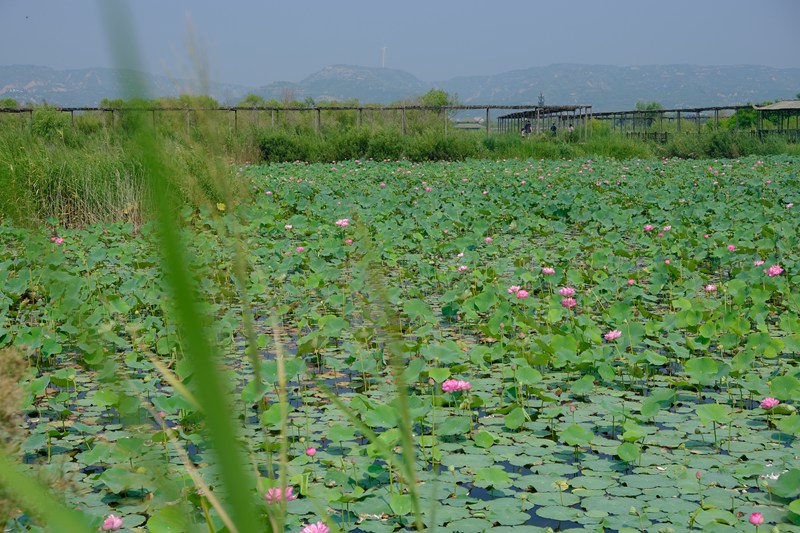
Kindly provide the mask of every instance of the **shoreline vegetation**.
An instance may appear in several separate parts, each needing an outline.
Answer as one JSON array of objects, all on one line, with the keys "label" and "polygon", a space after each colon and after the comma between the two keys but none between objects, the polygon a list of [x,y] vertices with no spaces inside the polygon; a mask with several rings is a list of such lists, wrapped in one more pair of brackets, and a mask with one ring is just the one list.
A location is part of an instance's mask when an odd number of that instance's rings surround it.
[{"label": "shoreline vegetation", "polygon": [[[103,101],[104,106],[130,109],[112,120],[103,114],[78,114],[74,118],[48,105],[37,107],[25,121],[11,114],[0,114],[0,216],[23,225],[38,225],[55,220],[66,227],[79,227],[98,222],[131,222],[137,227],[148,218],[148,199],[142,167],[131,154],[133,116],[137,107],[153,106],[193,108],[193,113],[161,113],[157,122],[148,115],[139,119],[153,121],[155,127],[150,130],[164,151],[176,205],[200,206],[243,201],[247,196],[233,170],[237,165],[297,161],[326,163],[351,160],[464,161],[486,159],[513,159],[526,160],[596,158],[621,160],[660,158],[704,159],[733,158],[755,155],[800,154],[800,145],[790,143],[776,135],[760,140],[749,132],[733,129],[734,117],[722,122],[718,130],[709,126],[690,133],[671,133],[667,144],[633,139],[611,129],[606,121],[593,120],[589,141],[579,143],[575,134],[564,131],[553,137],[548,131],[523,138],[517,134],[493,134],[487,137],[482,131],[445,130],[441,113],[408,111],[406,134],[401,133],[397,117],[375,114],[362,124],[353,113],[329,113],[318,132],[303,113],[284,113],[277,127],[268,124],[270,119],[244,121],[232,129],[229,117],[205,110],[218,105],[209,97],[187,96],[150,102]],[[453,100],[445,93],[435,90],[419,98],[424,105],[446,105]],[[246,99],[241,105],[277,104]],[[739,122],[753,121],[745,109]]]}]

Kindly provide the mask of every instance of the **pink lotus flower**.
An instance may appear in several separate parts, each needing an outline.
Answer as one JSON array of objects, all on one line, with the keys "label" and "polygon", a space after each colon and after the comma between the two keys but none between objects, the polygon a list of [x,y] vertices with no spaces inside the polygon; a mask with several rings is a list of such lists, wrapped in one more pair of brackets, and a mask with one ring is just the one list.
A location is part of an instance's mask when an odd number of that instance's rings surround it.
[{"label": "pink lotus flower", "polygon": [[52,237],[51,240],[53,242],[56,244],[62,244],[64,241],[64,239],[60,237]]},{"label": "pink lotus flower", "polygon": [[574,288],[570,287],[564,287],[559,290],[559,292],[562,296],[569,297],[574,296],[576,292]]},{"label": "pink lotus flower", "polygon": [[628,279],[627,282],[628,285],[633,285],[635,284],[635,280],[633,279]]},{"label": "pink lotus flower", "polygon": [[122,519],[113,514],[109,514],[105,519],[102,524],[100,528],[101,531],[115,531],[121,529],[123,525]]},{"label": "pink lotus flower", "polygon": [[276,503],[282,501],[280,500],[291,501],[297,499],[297,496],[293,494],[293,487],[289,486],[291,487],[286,487],[285,492],[282,492],[280,487],[275,487],[267,489],[265,496],[267,503],[271,504]]},{"label": "pink lotus flower", "polygon": [[453,392],[460,391],[469,390],[473,387],[470,382],[460,380],[450,379],[442,382],[442,388],[443,392]]},{"label": "pink lotus flower", "polygon": [[771,397],[767,397],[760,403],[760,407],[766,410],[770,410],[780,404],[780,401],[775,398]]},{"label": "pink lotus flower", "polygon": [[783,269],[778,265],[771,265],[766,271],[766,272],[769,277],[774,277],[780,275],[783,271]]},{"label": "pink lotus flower", "polygon": [[347,238],[349,239],[345,239],[345,241],[344,241],[346,245],[352,245],[353,241],[353,239]]},{"label": "pink lotus flower", "polygon": [[622,333],[620,330],[614,330],[610,331],[604,335],[605,340],[610,341],[614,340],[620,337],[621,337]]},{"label": "pink lotus flower", "polygon": [[764,519],[764,518],[762,514],[757,512],[752,512],[749,517],[749,521],[752,525],[757,526],[758,526],[763,523]]},{"label": "pink lotus flower", "polygon": [[468,270],[468,267],[464,265],[462,265],[458,267],[458,271],[460,272],[464,272]]},{"label": "pink lotus flower", "polygon": [[543,267],[541,271],[543,275],[554,275],[555,273],[555,269],[551,267]]},{"label": "pink lotus flower", "polygon": [[671,260],[669,259],[665,259],[664,262],[665,264],[669,265],[671,262]]},{"label": "pink lotus flower", "polygon": [[509,295],[510,294],[515,294],[520,291],[521,287],[519,286],[514,285],[514,286],[509,287],[507,291]]},{"label": "pink lotus flower", "polygon": [[273,192],[268,190],[265,194],[268,196],[274,195],[273,194]]},{"label": "pink lotus flower", "polygon": [[284,227],[285,229],[290,230],[294,227],[290,224],[286,224]]},{"label": "pink lotus flower", "polygon": [[577,304],[576,300],[573,298],[570,297],[562,299],[561,304],[564,307],[568,309],[576,306]]},{"label": "pink lotus flower", "polygon": [[349,219],[345,218],[344,219],[340,219],[335,222],[336,225],[343,228],[348,227],[350,223]]},{"label": "pink lotus flower", "polygon": [[735,245],[729,244],[727,247],[728,251],[732,251],[731,252],[735,251],[736,247]]},{"label": "pink lotus flower", "polygon": [[305,251],[305,248],[303,246],[299,246],[296,248],[296,252],[301,253]]},{"label": "pink lotus flower", "polygon": [[381,187],[386,187],[386,183],[382,182],[378,185]]},{"label": "pink lotus flower", "polygon": [[304,527],[299,533],[329,533],[329,528],[323,522],[319,521],[314,524],[309,524]]},{"label": "pink lotus flower", "polygon": [[753,266],[760,266],[764,264],[764,261],[762,260],[754,260],[753,264],[755,265]]},{"label": "pink lotus flower", "polygon": [[312,457],[316,454],[317,450],[313,447],[308,447],[305,452],[307,456]]},{"label": "pink lotus flower", "polygon": [[516,297],[519,299],[524,299],[528,297],[529,295],[528,291],[524,290],[519,290],[518,292],[517,290]]},{"label": "pink lotus flower", "polygon": [[670,231],[672,229],[671,225],[666,225],[668,226],[664,226],[663,229],[665,231]]},{"label": "pink lotus flower", "polygon": [[644,229],[645,233],[646,232],[652,231],[654,228],[654,226],[650,224],[646,224],[643,229]]},{"label": "pink lotus flower", "polygon": [[717,286],[714,284],[707,284],[704,288],[705,291],[708,292],[713,292],[717,291]]}]

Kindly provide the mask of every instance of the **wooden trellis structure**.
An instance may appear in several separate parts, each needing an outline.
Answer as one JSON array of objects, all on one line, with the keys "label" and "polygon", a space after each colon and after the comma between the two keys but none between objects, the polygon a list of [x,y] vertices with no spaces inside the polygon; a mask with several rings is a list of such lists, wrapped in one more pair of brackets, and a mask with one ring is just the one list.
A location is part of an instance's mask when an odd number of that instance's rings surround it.
[{"label": "wooden trellis structure", "polygon": [[578,140],[587,140],[591,135],[591,121],[593,117],[591,105],[582,104],[578,105],[535,106],[526,107],[519,111],[498,117],[498,131],[504,133],[520,133],[526,124],[530,124],[531,133],[550,131],[554,126],[556,131],[569,131],[576,133]]},{"label": "wooden trellis structure", "polygon": [[[768,135],[773,133],[777,133],[795,142],[800,142],[800,100],[791,100],[778,102],[764,106],[754,106],[757,112],[757,129],[759,136]],[[778,127],[774,129],[766,129],[764,123],[766,118],[775,124]],[[792,127],[792,118],[794,118],[794,127]]]},{"label": "wooden trellis structure", "polygon": [[[651,140],[667,141],[668,135],[664,124],[674,124],[676,133],[699,132],[707,122],[712,121],[715,129],[719,128],[720,114],[725,111],[736,117],[735,129],[740,130],[738,111],[756,109],[757,113],[756,130],[748,130],[759,136],[778,134],[796,142],[800,139],[800,101],[785,101],[761,107],[750,105],[720,106],[671,109],[623,111],[594,113],[593,118],[611,121],[612,128],[630,136]],[[765,128],[765,118],[776,124],[774,128]],[[794,128],[790,127],[794,117]]]},{"label": "wooden trellis structure", "polygon": [[[453,112],[478,110],[486,114],[482,122],[487,138],[492,130],[491,111],[504,110],[532,109],[526,106],[502,105],[469,105],[435,106],[407,105],[405,106],[324,106],[302,107],[223,107],[196,109],[177,107],[152,107],[130,108],[94,107],[70,107],[56,108],[61,112],[69,114],[74,127],[76,114],[92,112],[101,114],[104,125],[115,125],[122,114],[129,112],[143,112],[149,114],[153,125],[158,122],[157,115],[161,113],[184,113],[187,130],[191,127],[193,116],[197,113],[228,113],[230,127],[234,132],[238,129],[241,115],[248,113],[270,113],[269,125],[274,129],[279,128],[281,117],[289,113],[309,114],[315,131],[319,133],[322,126],[322,112],[357,112],[356,126],[361,127],[364,117],[368,113],[391,113],[400,115],[400,128],[403,135],[408,132],[408,113],[416,111],[434,113],[442,116],[445,136],[451,128],[451,116]],[[580,117],[588,125],[586,110],[590,111],[592,106],[548,106],[541,116],[553,118],[552,112],[564,119],[571,117],[577,121]],[[10,109],[0,109],[0,113],[16,113],[31,120],[35,108],[14,108]],[[574,112],[579,109],[583,110],[579,116]]]}]

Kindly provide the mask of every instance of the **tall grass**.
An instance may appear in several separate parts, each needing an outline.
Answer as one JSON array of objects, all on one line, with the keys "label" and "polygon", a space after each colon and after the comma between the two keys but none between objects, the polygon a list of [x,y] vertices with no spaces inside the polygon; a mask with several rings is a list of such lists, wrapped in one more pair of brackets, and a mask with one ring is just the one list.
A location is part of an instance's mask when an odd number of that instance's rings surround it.
[{"label": "tall grass", "polygon": [[[152,217],[152,192],[147,185],[147,169],[136,156],[132,113],[128,113],[125,122],[114,127],[104,127],[97,116],[77,116],[73,127],[67,114],[45,107],[34,111],[30,126],[20,125],[0,130],[0,213],[16,223],[34,226],[52,220],[64,226],[81,227],[100,222],[127,221],[137,226]],[[163,152],[163,164],[170,168],[163,178],[173,191],[173,206],[190,205],[195,207],[248,197],[243,186],[224,157],[206,157],[212,146],[224,146],[225,138],[213,133],[203,134],[179,129],[159,130],[148,128],[148,133]]]}]

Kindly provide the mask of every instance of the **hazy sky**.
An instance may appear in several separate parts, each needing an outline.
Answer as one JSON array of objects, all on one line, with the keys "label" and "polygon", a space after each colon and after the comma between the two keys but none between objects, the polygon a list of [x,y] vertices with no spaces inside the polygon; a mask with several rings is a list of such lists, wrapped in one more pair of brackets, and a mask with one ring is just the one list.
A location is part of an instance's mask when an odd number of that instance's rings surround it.
[{"label": "hazy sky", "polygon": [[[192,50],[208,68],[210,80],[257,87],[274,81],[298,81],[328,65],[344,64],[402,69],[427,82],[465,75],[484,75],[557,63],[603,64],[623,66],[661,64],[725,65],[751,64],[800,68],[800,0],[497,0],[493,2],[470,0],[341,0],[337,2],[326,0],[131,0],[128,8],[145,70],[174,77],[193,77]],[[0,0],[0,65],[32,64],[62,69],[114,66],[99,0]]]}]

